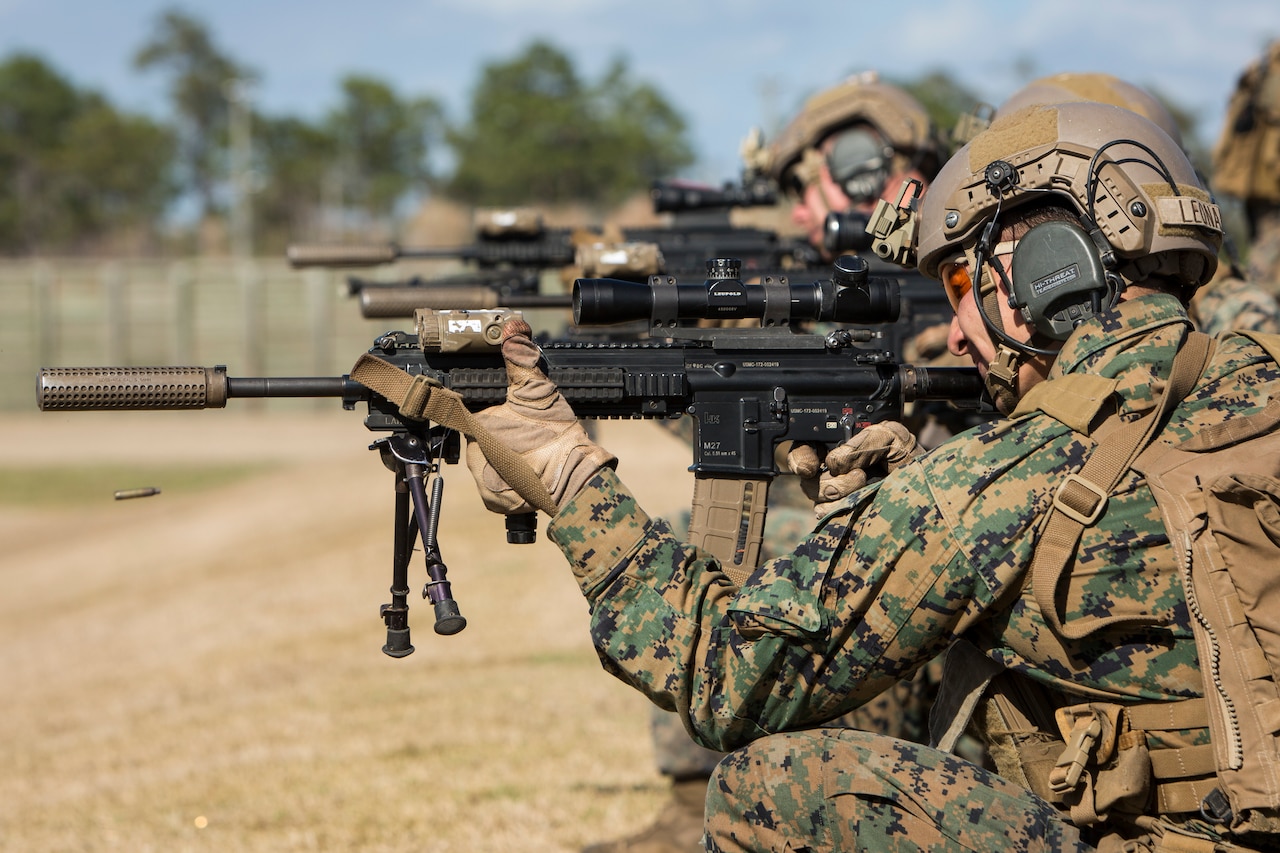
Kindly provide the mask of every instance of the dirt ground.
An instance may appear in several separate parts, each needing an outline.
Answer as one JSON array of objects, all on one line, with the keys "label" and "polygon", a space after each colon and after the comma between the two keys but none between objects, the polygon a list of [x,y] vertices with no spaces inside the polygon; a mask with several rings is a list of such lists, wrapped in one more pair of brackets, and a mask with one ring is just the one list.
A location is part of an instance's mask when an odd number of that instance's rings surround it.
[{"label": "dirt ground", "polygon": [[[431,609],[417,594],[425,577],[420,559],[411,568],[410,621],[416,653],[398,661],[380,653],[386,630],[378,614],[391,582],[392,476],[367,448],[371,438],[356,413],[250,414],[228,410],[190,413],[49,413],[0,417],[0,475],[57,465],[263,463],[259,472],[226,485],[202,489],[165,488],[166,482],[121,482],[118,487],[160,486],[156,497],[118,502],[107,492],[52,505],[0,504],[0,685],[0,849],[56,851],[568,851],[642,827],[662,803],[666,786],[653,768],[644,698],[603,673],[587,641],[587,610],[559,553],[541,535],[533,546],[507,546],[500,518],[483,511],[465,467],[448,468],[439,539],[455,595],[469,625],[455,637],[433,635]],[[601,442],[620,455],[622,475],[656,515],[688,506],[688,449],[650,423],[612,422],[600,426]]]}]

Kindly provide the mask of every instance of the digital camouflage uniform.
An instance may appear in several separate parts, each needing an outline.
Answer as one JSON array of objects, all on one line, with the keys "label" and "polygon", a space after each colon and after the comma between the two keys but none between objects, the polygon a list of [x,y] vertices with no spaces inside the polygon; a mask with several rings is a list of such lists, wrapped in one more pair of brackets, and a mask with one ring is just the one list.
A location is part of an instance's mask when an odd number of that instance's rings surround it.
[{"label": "digital camouflage uniform", "polygon": [[1280,306],[1273,295],[1256,284],[1233,273],[1229,264],[1222,264],[1213,279],[1198,290],[1192,301],[1190,313],[1198,329],[1211,336],[1229,330],[1248,330],[1264,332],[1280,332]]},{"label": "digital camouflage uniform", "polygon": [[[606,669],[681,716],[706,746],[732,750],[709,786],[707,850],[969,849],[986,851],[1094,849],[1099,830],[1076,828],[1046,801],[974,765],[927,747],[862,732],[809,728],[864,703],[963,637],[989,659],[1072,700],[1169,701],[1202,695],[1199,663],[1174,554],[1145,481],[1132,470],[1125,474],[1096,523],[1085,529],[1066,588],[1063,622],[1137,611],[1155,616],[1155,625],[1108,629],[1076,642],[1055,635],[1041,615],[1025,575],[1055,489],[1088,458],[1095,442],[1045,414],[1037,412],[976,427],[849,498],[788,555],[766,562],[740,590],[719,571],[713,559],[674,538],[665,523],[651,521],[613,471],[601,471],[554,518],[547,532],[568,557],[590,606],[592,637]],[[1090,373],[1118,379],[1121,417],[1134,418],[1153,407],[1190,320],[1174,297],[1153,294],[1127,301],[1076,328],[1049,374]],[[1251,340],[1225,334],[1196,387],[1176,408],[1156,442],[1177,443],[1230,416],[1257,413],[1280,388],[1280,369]],[[1165,815],[1154,830],[1215,831],[1193,814]],[[1204,730],[1180,733],[1189,741],[1206,738]]]},{"label": "digital camouflage uniform", "polygon": [[[939,681],[942,666],[939,662],[915,677],[895,685],[867,703],[831,722],[836,725],[887,734],[912,741],[925,741],[933,692],[928,685]],[[724,754],[693,743],[679,718],[674,714],[655,708],[651,721],[655,759],[659,772],[677,781],[709,777]],[[803,494],[795,477],[783,476],[773,481],[762,546],[762,557],[769,559],[785,553],[816,526],[812,501]],[[692,421],[688,417],[663,423],[685,441],[692,442]],[[688,531],[689,515],[687,511],[671,521],[678,536]]]},{"label": "digital camouflage uniform", "polygon": [[1248,258],[1248,278],[1274,295],[1280,296],[1280,205],[1268,212],[1258,215],[1254,223],[1255,235],[1250,244]]}]

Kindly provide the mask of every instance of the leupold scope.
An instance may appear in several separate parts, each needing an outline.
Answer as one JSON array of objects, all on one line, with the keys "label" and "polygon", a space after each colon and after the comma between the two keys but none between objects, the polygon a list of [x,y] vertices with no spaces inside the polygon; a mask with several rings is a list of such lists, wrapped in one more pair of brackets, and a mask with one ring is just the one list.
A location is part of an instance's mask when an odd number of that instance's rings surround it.
[{"label": "leupold scope", "polygon": [[726,257],[707,261],[707,280],[699,283],[682,283],[670,276],[651,276],[647,283],[613,279],[576,279],[572,294],[574,323],[581,325],[603,325],[641,320],[664,326],[699,320],[761,319],[763,326],[786,325],[806,321],[863,324],[893,323],[900,317],[900,291],[896,280],[869,276],[867,260],[849,254],[836,259],[831,279],[792,284],[785,277],[765,276],[759,284],[741,281],[741,261]]}]

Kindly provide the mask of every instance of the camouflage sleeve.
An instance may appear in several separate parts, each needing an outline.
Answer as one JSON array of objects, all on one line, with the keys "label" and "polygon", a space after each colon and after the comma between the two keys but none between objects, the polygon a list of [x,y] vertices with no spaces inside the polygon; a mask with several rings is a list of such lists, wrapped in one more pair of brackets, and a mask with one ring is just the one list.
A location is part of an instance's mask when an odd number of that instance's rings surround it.
[{"label": "camouflage sleeve", "polygon": [[942,514],[929,498],[923,472],[895,478],[892,488],[865,488],[786,556],[765,563],[740,591],[719,570],[713,558],[674,538],[664,522],[650,520],[612,471],[605,470],[563,508],[547,532],[568,557],[592,610],[592,637],[605,669],[641,690],[661,707],[678,712],[701,743],[715,749],[732,749],[763,734],[817,724],[856,708],[916,669],[945,647],[972,599],[977,578],[958,549]]}]

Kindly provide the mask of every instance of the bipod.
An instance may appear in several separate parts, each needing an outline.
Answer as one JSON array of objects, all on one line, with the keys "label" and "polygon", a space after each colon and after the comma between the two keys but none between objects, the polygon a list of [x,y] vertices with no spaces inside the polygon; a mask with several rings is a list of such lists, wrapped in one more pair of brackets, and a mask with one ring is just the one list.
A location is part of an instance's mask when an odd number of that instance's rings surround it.
[{"label": "bipod", "polygon": [[413,652],[408,621],[408,568],[416,540],[420,533],[429,580],[423,590],[423,597],[432,600],[435,613],[434,632],[444,635],[457,634],[467,624],[453,598],[437,542],[437,533],[444,480],[437,475],[432,482],[431,497],[427,497],[426,477],[438,471],[438,464],[434,461],[428,441],[405,431],[376,440],[369,448],[379,450],[385,466],[396,474],[395,532],[393,561],[392,602],[381,606],[380,613],[387,626],[387,641],[381,651],[392,657],[405,657]]}]

